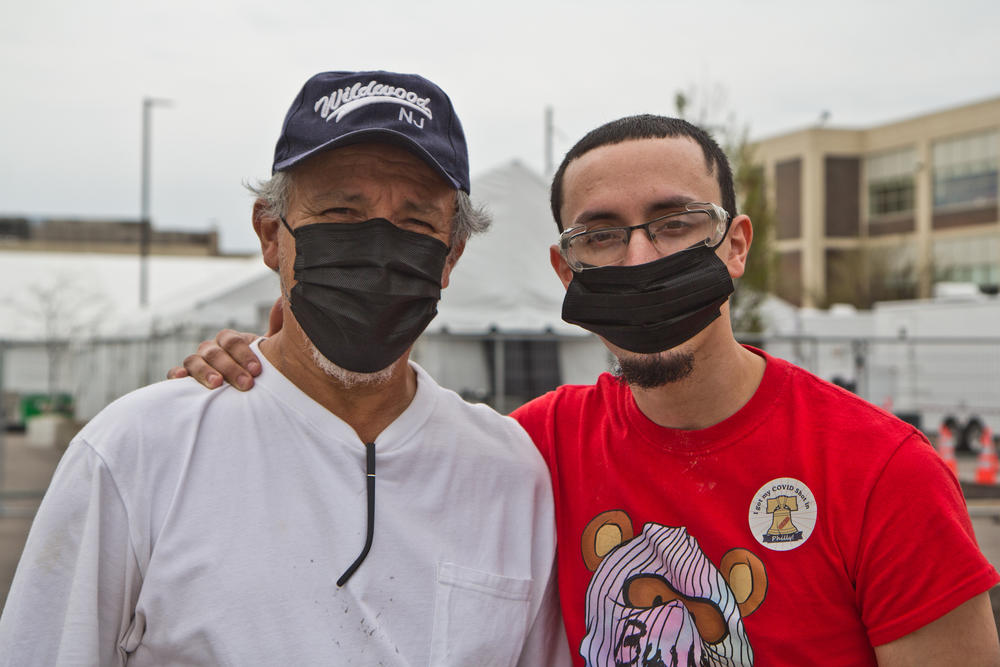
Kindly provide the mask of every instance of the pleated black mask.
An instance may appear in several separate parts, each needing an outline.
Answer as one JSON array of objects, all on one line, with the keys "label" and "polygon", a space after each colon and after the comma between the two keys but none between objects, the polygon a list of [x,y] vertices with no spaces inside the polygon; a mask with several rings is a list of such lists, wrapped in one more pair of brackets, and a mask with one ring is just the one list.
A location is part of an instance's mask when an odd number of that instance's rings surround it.
[{"label": "pleated black mask", "polygon": [[302,329],[321,354],[337,365],[350,371],[368,373],[384,369],[401,357],[423,331],[436,314],[441,288],[441,278],[449,252],[448,246],[436,238],[399,228],[386,219],[377,218],[357,223],[320,223],[305,225],[293,230],[282,220],[295,239],[294,285],[290,294],[291,310]]},{"label": "pleated black mask", "polygon": [[601,267],[574,273],[563,302],[562,317],[567,322],[578,325],[603,337],[617,346],[636,353],[654,353],[672,348],[688,340],[706,327],[719,316],[721,306],[735,289],[726,266],[711,247],[702,246],[666,256],[642,265]]}]

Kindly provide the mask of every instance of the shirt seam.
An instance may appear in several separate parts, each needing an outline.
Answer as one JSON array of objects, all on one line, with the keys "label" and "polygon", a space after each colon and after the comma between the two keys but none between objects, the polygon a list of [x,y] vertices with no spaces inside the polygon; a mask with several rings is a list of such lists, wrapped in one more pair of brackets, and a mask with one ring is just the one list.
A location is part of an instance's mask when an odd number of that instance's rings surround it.
[{"label": "shirt seam", "polygon": [[919,611],[911,613],[904,617],[896,619],[868,630],[869,642],[876,647],[899,639],[944,616],[974,597],[989,590],[1000,581],[1000,575],[992,567],[970,575],[962,585],[944,591],[931,602],[921,607]]},{"label": "shirt seam", "polygon": [[138,556],[133,533],[133,518],[129,508],[129,504],[116,479],[113,468],[110,463],[85,436],[78,436],[78,441],[94,455],[106,471],[115,493],[121,505],[126,517],[129,548],[131,555],[140,574],[141,581],[145,578],[146,572]]},{"label": "shirt seam", "polygon": [[863,516],[858,532],[858,540],[853,559],[853,567],[850,574],[851,581],[857,586],[858,574],[861,558],[861,551],[864,545],[864,541],[862,537],[866,532],[866,526],[868,522],[871,498],[873,491],[877,488],[885,474],[889,465],[896,457],[906,442],[916,435],[916,429],[911,429],[896,443],[891,452],[885,459],[871,485],[866,490]]}]

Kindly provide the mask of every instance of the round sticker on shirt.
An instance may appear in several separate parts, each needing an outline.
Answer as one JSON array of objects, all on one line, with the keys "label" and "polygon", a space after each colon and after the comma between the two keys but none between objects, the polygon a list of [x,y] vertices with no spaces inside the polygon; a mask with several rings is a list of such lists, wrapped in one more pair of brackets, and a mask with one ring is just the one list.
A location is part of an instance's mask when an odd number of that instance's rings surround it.
[{"label": "round sticker on shirt", "polygon": [[778,478],[764,484],[755,495],[749,509],[749,526],[754,538],[762,545],[774,551],[785,551],[797,548],[806,542],[814,530],[817,518],[817,503],[814,495],[805,484],[795,478]]}]

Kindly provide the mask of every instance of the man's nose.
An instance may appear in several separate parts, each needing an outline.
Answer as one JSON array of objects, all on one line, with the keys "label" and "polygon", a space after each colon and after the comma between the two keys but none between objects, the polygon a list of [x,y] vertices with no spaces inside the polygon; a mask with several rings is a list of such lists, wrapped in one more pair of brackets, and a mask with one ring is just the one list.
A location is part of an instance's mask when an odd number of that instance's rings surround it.
[{"label": "man's nose", "polygon": [[645,229],[634,229],[631,234],[627,248],[625,260],[625,265],[635,265],[647,263],[655,260],[659,258],[661,254],[655,247],[650,239],[648,234]]},{"label": "man's nose", "polygon": [[366,212],[366,219],[380,218],[388,220],[395,223],[395,212],[391,206],[385,203],[377,203],[370,207]]},{"label": "man's nose", "polygon": [[363,208],[364,219],[369,219],[380,218],[388,220],[395,224],[399,215],[399,211],[397,207],[397,203],[391,195],[384,193],[380,193],[379,195],[369,198]]}]

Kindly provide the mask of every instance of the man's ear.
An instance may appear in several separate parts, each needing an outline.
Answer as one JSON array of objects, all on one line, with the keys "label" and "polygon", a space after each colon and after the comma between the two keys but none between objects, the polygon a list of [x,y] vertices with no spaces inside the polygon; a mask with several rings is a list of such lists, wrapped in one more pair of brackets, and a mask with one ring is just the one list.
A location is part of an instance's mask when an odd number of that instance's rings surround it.
[{"label": "man's ear", "polygon": [[442,288],[446,288],[449,283],[451,273],[458,260],[464,251],[466,241],[462,241],[454,244],[446,259],[446,263],[442,274],[441,281]]},{"label": "man's ear", "polygon": [[741,277],[745,271],[745,267],[753,236],[753,230],[750,218],[745,215],[740,215],[732,220],[728,236],[728,242],[725,246],[723,260],[729,271],[730,276],[735,279]]},{"label": "man's ear", "polygon": [[268,206],[264,200],[258,198],[253,205],[252,221],[254,229],[260,241],[264,263],[273,270],[278,270],[278,237],[281,226],[280,220],[267,213]]},{"label": "man's ear", "polygon": [[557,275],[565,288],[567,288],[573,276],[573,272],[559,251],[558,245],[552,245],[550,248],[550,262]]}]

